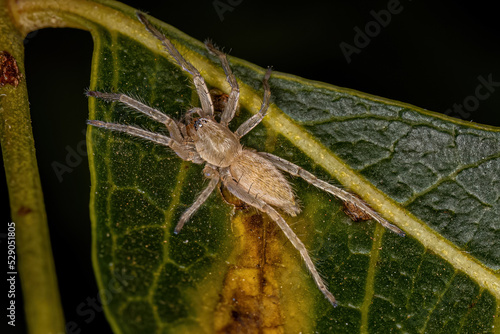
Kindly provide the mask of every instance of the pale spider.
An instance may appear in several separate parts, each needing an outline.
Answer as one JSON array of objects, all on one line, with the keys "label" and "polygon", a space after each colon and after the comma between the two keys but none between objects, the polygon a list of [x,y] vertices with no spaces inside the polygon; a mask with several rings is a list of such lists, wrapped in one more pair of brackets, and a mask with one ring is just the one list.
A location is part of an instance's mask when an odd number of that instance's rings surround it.
[{"label": "pale spider", "polygon": [[[213,103],[204,80],[197,69],[185,60],[169,40],[147,20],[143,14],[137,13],[138,18],[152,35],[159,40],[182,69],[191,75],[200,100],[201,108],[193,108],[186,113],[188,124],[176,121],[164,114],[124,94],[89,91],[86,95],[110,101],[118,101],[165,125],[169,132],[170,137],[133,126],[89,120],[88,125],[121,132],[169,147],[182,159],[198,164],[205,164],[203,172],[210,182],[193,203],[181,216],[173,233],[178,234],[183,226],[208,198],[220,181],[234,196],[265,213],[276,222],[293,245],[300,253],[317,286],[333,306],[337,305],[334,295],[329,292],[325,283],[318,272],[305,246],[285,221],[275,208],[279,209],[292,216],[296,216],[301,210],[297,203],[291,186],[280,170],[302,178],[311,184],[333,195],[370,216],[383,226],[404,237],[404,232],[383,218],[365,202],[356,196],[348,192],[319,179],[295,164],[269,153],[256,151],[245,148],[240,144],[240,139],[260,123],[266,113],[270,103],[270,87],[268,83],[271,73],[269,68],[263,78],[264,96],[260,111],[248,119],[234,133],[228,128],[228,124],[232,119],[237,108],[239,97],[239,87],[225,54],[209,43],[205,43],[209,52],[218,57],[226,76],[231,89],[219,123],[215,121]],[[194,113],[201,117],[192,119]]]}]

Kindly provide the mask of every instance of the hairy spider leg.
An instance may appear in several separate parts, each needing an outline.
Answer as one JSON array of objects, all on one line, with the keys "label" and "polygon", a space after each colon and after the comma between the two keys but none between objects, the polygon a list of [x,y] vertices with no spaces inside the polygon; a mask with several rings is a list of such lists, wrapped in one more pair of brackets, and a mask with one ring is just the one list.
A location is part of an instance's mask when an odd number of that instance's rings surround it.
[{"label": "hairy spider leg", "polygon": [[[94,120],[88,120],[87,124],[100,128],[121,132],[156,143],[157,144],[170,147],[173,150],[184,160],[196,160],[191,158],[192,151],[186,151],[186,148],[178,143],[174,140],[166,136],[144,130],[137,127]],[[184,225],[206,200],[216,187],[219,181],[219,175],[213,167],[205,166],[204,175],[211,179],[209,184],[202,192],[195,201],[182,215],[174,231],[175,234],[178,234]]]},{"label": "hairy spider leg", "polygon": [[115,101],[120,102],[144,114],[154,120],[165,125],[169,131],[171,138],[178,142],[182,143],[184,139],[180,131],[178,124],[172,119],[165,114],[138,101],[126,95],[119,93],[106,93],[95,91],[88,91],[85,95],[103,99],[103,100],[110,102]]},{"label": "hairy spider leg", "polygon": [[288,225],[281,215],[272,207],[264,201],[257,198],[251,195],[233,179],[230,173],[226,168],[221,171],[221,177],[224,184],[231,193],[241,200],[251,205],[265,213],[279,226],[285,235],[292,244],[299,252],[314,280],[319,289],[335,308],[337,305],[336,300],[332,293],[328,289],[326,284],[318,272],[305,246],[302,242]]},{"label": "hairy spider leg", "polygon": [[266,72],[264,76],[263,82],[264,92],[263,101],[260,109],[258,113],[249,118],[249,119],[239,126],[235,133],[239,138],[243,137],[245,135],[261,122],[267,112],[268,108],[270,104],[270,98],[271,94],[270,87],[268,82],[272,71],[273,70],[269,67]]},{"label": "hairy spider leg", "polygon": [[193,204],[183,213],[176,226],[173,233],[177,234],[180,232],[184,225],[191,217],[203,204],[205,202],[216,187],[219,182],[219,177],[211,178],[208,186],[202,191]]},{"label": "hairy spider leg", "polygon": [[227,82],[228,82],[231,88],[231,91],[228,98],[227,103],[221,116],[220,124],[227,126],[234,116],[236,111],[240,93],[239,86],[233,73],[228,62],[226,54],[217,49],[212,43],[206,41],[205,45],[209,52],[217,56],[226,75]]},{"label": "hairy spider leg", "polygon": [[278,168],[294,176],[300,177],[309,183],[333,195],[343,201],[353,203],[359,208],[370,216],[384,227],[399,235],[404,237],[405,233],[400,229],[382,217],[363,200],[344,190],[319,179],[311,173],[296,165],[286,160],[272,154],[265,152],[259,152],[259,154],[269,160]]},{"label": "hairy spider leg", "polygon": [[183,58],[183,57],[170,41],[156,28],[151,24],[144,14],[137,12],[136,15],[141,22],[152,35],[160,41],[167,51],[175,60],[183,70],[192,75],[194,84],[199,97],[202,108],[202,117],[209,117],[213,118],[214,112],[213,104],[210,96],[209,91],[203,78],[197,69],[190,63]]},{"label": "hairy spider leg", "polygon": [[155,143],[161,145],[170,147],[176,154],[184,160],[191,161],[199,164],[203,162],[193,147],[189,145],[184,145],[167,136],[152,132],[133,126],[114,123],[105,122],[97,120],[88,120],[87,124],[100,128],[121,132],[129,135],[147,140]]}]

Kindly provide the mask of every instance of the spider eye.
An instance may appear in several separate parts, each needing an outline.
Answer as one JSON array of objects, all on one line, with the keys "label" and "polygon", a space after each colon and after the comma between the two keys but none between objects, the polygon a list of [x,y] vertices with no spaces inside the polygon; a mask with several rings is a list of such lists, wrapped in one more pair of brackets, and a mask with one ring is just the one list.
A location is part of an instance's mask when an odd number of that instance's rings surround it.
[{"label": "spider eye", "polygon": [[203,118],[199,118],[194,121],[194,128],[196,131],[203,127],[203,125],[207,123],[208,122],[207,119]]}]

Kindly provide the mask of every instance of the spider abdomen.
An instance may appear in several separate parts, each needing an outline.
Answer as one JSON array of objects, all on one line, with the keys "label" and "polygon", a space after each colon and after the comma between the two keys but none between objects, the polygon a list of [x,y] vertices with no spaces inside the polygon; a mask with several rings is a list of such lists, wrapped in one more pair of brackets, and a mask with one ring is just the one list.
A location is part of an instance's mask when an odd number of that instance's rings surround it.
[{"label": "spider abdomen", "polygon": [[292,216],[296,216],[300,211],[290,184],[278,169],[268,160],[254,152],[249,150],[243,149],[239,155],[235,157],[229,168],[232,178],[244,189],[251,195],[281,209]]}]

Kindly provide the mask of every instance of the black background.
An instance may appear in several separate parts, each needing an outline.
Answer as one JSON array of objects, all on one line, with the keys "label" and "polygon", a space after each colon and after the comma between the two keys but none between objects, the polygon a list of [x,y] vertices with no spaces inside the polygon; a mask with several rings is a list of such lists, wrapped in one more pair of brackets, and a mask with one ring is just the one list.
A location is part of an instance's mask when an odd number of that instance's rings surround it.
[{"label": "black background", "polygon": [[[500,82],[500,23],[494,2],[475,1],[473,5],[464,1],[400,1],[401,13],[391,16],[391,21],[348,64],[339,46],[343,42],[353,45],[356,26],[362,29],[374,19],[370,12],[386,9],[390,1],[331,1],[326,3],[280,1],[272,2],[241,0],[158,2],[144,1],[124,1],[130,6],[143,10],[199,40],[211,39],[231,54],[263,67],[270,65],[276,70],[405,102],[434,111],[443,112],[474,94],[479,75],[486,78],[491,74],[494,81]],[[55,161],[65,164],[68,147],[75,149],[84,141],[85,122],[88,112],[84,89],[89,86],[92,40],[88,32],[71,29],[46,29],[30,34],[25,41],[26,51],[26,78],[30,97],[32,121],[53,249],[66,321],[75,321],[83,333],[109,333],[110,329],[101,311],[92,321],[77,314],[77,306],[98,295],[90,259],[90,225],[88,208],[90,187],[87,157],[59,182],[51,164]],[[465,119],[500,127],[500,88]],[[27,332],[18,299],[17,328],[7,330],[13,333]],[[1,202],[1,220],[6,223],[11,220],[7,200]],[[220,14],[215,7],[218,2],[228,4],[232,9]],[[4,176],[0,180],[0,192],[8,197]],[[0,238],[2,249],[6,250],[4,238]],[[2,329],[7,320],[2,316]]]}]

